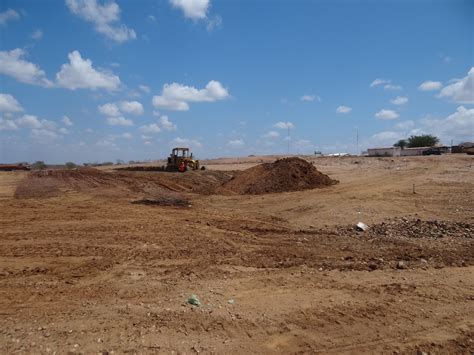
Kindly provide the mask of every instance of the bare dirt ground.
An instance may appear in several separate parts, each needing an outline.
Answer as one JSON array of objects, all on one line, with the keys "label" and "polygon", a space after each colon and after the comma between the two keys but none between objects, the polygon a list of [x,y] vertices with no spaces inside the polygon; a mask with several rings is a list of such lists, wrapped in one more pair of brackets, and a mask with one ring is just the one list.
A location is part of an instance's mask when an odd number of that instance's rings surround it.
[{"label": "bare dirt ground", "polygon": [[[322,172],[340,183],[319,189],[260,195],[213,194],[214,188],[231,178],[233,171],[276,159],[268,157],[206,161],[206,172],[170,173],[80,172],[35,176],[22,172],[0,172],[0,353],[316,353],[392,353],[471,354],[474,350],[474,158],[465,155],[432,157],[393,158],[308,158]],[[144,198],[184,199],[189,205],[166,206],[132,203]],[[359,220],[372,227],[366,232],[356,232],[353,227]],[[186,302],[193,293],[202,301],[198,308]]]}]

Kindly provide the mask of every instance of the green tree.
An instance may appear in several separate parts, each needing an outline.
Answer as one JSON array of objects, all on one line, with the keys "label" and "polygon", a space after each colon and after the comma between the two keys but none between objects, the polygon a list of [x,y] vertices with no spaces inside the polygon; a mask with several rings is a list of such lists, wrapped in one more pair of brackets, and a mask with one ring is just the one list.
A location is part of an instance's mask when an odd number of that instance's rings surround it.
[{"label": "green tree", "polygon": [[410,136],[410,138],[408,138],[408,146],[409,148],[420,147],[431,147],[439,143],[439,138],[436,137],[432,135],[422,135],[418,136]]},{"label": "green tree", "polygon": [[43,170],[47,168],[47,165],[43,162],[45,161],[37,161],[31,165],[32,168],[36,170]]},{"label": "green tree", "polygon": [[77,167],[77,165],[75,163],[71,162],[66,162],[65,165],[66,169],[73,169]]},{"label": "green tree", "polygon": [[404,139],[402,139],[400,140],[393,145],[394,147],[398,147],[402,149],[404,149],[408,144],[406,140]]}]

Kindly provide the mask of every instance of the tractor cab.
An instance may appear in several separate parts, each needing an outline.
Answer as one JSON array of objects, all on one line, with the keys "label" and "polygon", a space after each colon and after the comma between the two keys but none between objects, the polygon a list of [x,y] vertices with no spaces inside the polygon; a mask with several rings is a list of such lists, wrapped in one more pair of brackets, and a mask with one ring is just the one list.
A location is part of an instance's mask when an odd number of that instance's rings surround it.
[{"label": "tractor cab", "polygon": [[167,162],[166,170],[171,171],[178,171],[183,172],[189,169],[195,170],[199,169],[199,161],[193,159],[193,154],[191,153],[189,148],[177,147],[173,148]]}]

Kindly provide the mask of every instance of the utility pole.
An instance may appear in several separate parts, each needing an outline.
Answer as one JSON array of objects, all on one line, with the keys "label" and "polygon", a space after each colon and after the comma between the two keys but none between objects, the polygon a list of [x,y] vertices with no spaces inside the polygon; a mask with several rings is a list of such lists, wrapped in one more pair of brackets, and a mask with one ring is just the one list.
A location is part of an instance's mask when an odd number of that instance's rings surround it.
[{"label": "utility pole", "polygon": [[356,127],[356,148],[357,146],[356,156],[360,155],[359,154],[359,136],[358,127]]},{"label": "utility pole", "polygon": [[287,130],[288,128],[287,135],[287,145],[288,143],[287,151],[287,155],[291,154],[290,153],[290,127],[288,123],[287,125]]}]

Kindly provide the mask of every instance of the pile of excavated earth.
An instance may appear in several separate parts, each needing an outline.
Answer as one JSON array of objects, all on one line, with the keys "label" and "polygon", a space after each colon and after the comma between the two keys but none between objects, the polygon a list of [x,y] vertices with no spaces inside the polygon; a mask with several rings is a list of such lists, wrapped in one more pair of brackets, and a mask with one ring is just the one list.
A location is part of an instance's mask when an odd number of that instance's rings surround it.
[{"label": "pile of excavated earth", "polygon": [[331,186],[338,182],[319,172],[311,163],[299,158],[288,158],[278,160],[273,163],[265,163],[240,172],[208,171],[189,171],[185,173],[153,172],[152,166],[148,171],[130,171],[108,172],[92,168],[81,168],[73,170],[51,170],[31,172],[28,177],[19,184],[15,193],[16,198],[54,197],[69,191],[78,191],[99,195],[138,196],[157,199],[165,205],[173,192],[172,200],[184,200],[179,194],[188,192],[208,195],[213,194],[257,194],[287,192]]},{"label": "pile of excavated earth", "polygon": [[267,163],[261,164],[238,173],[229,181],[223,184],[222,188],[227,191],[231,191],[238,194],[259,194],[295,191],[325,187],[336,184],[337,181],[320,172],[310,163],[305,160],[298,158],[286,158],[277,160],[273,163]]}]

